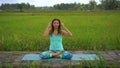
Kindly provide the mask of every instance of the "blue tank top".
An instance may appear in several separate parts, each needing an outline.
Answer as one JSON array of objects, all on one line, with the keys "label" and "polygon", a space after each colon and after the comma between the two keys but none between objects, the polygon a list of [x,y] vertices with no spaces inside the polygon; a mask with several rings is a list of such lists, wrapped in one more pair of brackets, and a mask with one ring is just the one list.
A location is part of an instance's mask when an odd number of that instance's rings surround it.
[{"label": "blue tank top", "polygon": [[50,50],[64,50],[62,43],[62,34],[56,35],[53,33],[52,34],[50,37]]}]

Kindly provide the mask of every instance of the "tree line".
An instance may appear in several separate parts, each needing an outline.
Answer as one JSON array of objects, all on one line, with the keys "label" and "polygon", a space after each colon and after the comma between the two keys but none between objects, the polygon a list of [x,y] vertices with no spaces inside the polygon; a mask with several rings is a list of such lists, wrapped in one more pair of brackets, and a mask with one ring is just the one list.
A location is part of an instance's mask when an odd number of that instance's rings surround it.
[{"label": "tree line", "polygon": [[63,4],[57,4],[53,6],[55,9],[64,10],[94,10],[98,9],[103,10],[119,10],[120,8],[120,0],[100,0],[101,4],[96,4],[98,3],[94,0],[90,0],[88,4],[74,3],[70,3],[66,4],[62,3]]},{"label": "tree line", "polygon": [[14,4],[4,3],[6,4],[2,4],[0,7],[1,10],[6,11],[18,11],[23,12],[24,10],[35,9],[35,6],[33,5],[28,4],[30,3],[18,3]]},{"label": "tree line", "polygon": [[1,10],[18,10],[22,12],[22,11],[30,9],[33,10],[33,9],[36,10],[34,9],[41,10],[89,10],[94,11],[99,9],[100,10],[120,10],[120,0],[100,0],[101,3],[100,4],[96,4],[98,3],[94,0],[90,0],[88,4],[74,3],[65,3],[57,4],[52,7],[36,7],[33,5],[31,5],[28,3],[25,4],[25,3],[18,4],[20,3],[12,4],[2,4],[0,7]]}]

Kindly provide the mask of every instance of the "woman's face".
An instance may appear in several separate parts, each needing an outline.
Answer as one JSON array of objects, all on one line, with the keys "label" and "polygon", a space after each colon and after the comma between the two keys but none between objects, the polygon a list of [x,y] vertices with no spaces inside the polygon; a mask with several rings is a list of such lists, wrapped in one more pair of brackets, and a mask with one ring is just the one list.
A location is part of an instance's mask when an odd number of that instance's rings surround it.
[{"label": "woman's face", "polygon": [[55,20],[53,23],[54,28],[58,28],[60,24],[59,25],[59,21]]}]

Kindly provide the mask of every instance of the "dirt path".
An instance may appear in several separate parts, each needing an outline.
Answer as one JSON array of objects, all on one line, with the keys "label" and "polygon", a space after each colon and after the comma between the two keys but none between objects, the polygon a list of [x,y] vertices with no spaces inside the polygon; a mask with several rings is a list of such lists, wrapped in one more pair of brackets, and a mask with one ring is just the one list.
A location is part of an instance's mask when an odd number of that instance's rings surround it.
[{"label": "dirt path", "polygon": [[[16,68],[16,67],[25,66],[27,64],[32,64],[36,62],[34,61],[25,61],[21,60],[24,55],[27,54],[31,53],[34,54],[32,53],[37,54],[41,53],[39,52],[33,51],[35,52],[31,51],[33,52],[29,51],[31,52],[23,51],[0,51],[0,66],[5,67],[6,67],[6,64],[11,65]],[[120,63],[120,51],[70,51],[73,53],[78,54],[82,53],[80,54],[96,54],[104,57],[105,59],[106,61],[107,59],[108,64],[111,64],[113,61],[118,63],[119,65]],[[58,67],[56,68],[60,67],[63,68],[69,65],[69,64],[74,65],[79,63],[82,61],[50,61],[52,62],[44,61],[36,61],[40,63],[38,64],[44,66],[42,65],[47,66],[48,66],[48,63],[50,67],[56,67],[54,68]]]}]

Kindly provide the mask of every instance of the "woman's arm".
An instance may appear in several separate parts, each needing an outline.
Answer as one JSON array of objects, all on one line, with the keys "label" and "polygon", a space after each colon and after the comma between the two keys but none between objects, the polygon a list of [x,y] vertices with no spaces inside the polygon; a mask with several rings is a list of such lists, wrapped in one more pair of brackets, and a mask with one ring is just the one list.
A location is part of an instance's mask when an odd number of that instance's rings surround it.
[{"label": "woman's arm", "polygon": [[44,33],[44,36],[48,36],[50,33],[51,27],[51,23],[50,21]]},{"label": "woman's arm", "polygon": [[66,36],[72,36],[72,34],[62,22],[61,25],[64,29],[63,31],[62,29],[62,34]]}]

